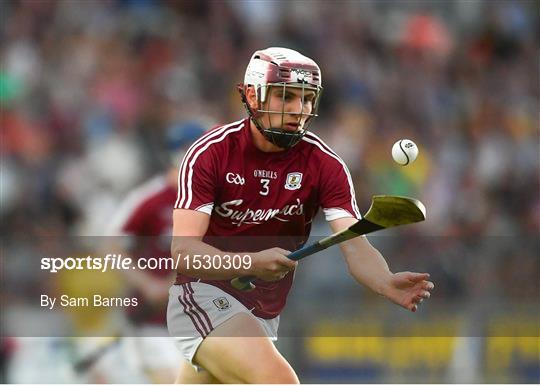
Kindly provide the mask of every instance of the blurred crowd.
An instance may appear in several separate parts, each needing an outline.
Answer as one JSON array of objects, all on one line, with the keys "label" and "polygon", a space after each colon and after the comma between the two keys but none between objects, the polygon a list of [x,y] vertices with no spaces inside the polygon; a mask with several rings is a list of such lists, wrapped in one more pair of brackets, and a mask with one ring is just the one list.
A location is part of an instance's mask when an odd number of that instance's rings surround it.
[{"label": "blurred crowd", "polygon": [[[399,194],[419,197],[428,207],[428,221],[415,229],[413,234],[428,241],[424,253],[429,254],[443,295],[463,294],[473,281],[479,287],[497,284],[495,290],[526,298],[538,296],[538,246],[526,241],[537,236],[540,228],[539,105],[540,5],[534,1],[337,1],[57,0],[0,1],[0,94],[1,111],[0,172],[1,179],[0,231],[6,241],[1,256],[9,258],[19,244],[45,235],[100,235],[113,210],[131,189],[164,168],[165,133],[169,127],[195,119],[210,127],[246,116],[236,90],[253,50],[278,45],[295,49],[316,60],[321,67],[324,90],[319,117],[311,127],[345,160],[353,175],[359,205],[364,212],[373,194]],[[415,164],[403,169],[392,161],[389,149],[400,138],[414,139],[421,152]],[[407,263],[420,249],[403,247],[391,259],[396,265],[411,269]],[[499,242],[503,238],[506,248],[493,247]]]},{"label": "blurred crowd", "polygon": [[[409,194],[423,199],[429,208],[429,219],[422,231],[424,235],[458,237],[537,235],[540,223],[538,106],[540,94],[539,67],[539,6],[533,1],[388,2],[366,1],[311,2],[127,0],[44,1],[25,0],[2,3],[0,94],[1,114],[2,235],[9,237],[48,234],[100,235],[112,210],[133,187],[163,167],[164,134],[169,126],[195,118],[209,127],[245,116],[235,86],[240,80],[253,50],[274,45],[294,48],[317,60],[323,72],[324,93],[320,116],[312,128],[342,156],[353,173],[358,200],[364,211],[372,194]],[[399,169],[390,157],[391,144],[402,137],[415,140],[421,152],[414,166]]]}]

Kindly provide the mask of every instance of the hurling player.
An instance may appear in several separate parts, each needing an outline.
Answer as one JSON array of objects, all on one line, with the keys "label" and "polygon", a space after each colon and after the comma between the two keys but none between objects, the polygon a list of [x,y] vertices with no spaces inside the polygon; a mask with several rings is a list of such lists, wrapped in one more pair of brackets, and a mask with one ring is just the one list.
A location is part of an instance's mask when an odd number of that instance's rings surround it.
[{"label": "hurling player", "polygon": [[[171,287],[168,309],[168,327],[184,359],[177,383],[298,383],[298,376],[271,342],[276,339],[280,313],[285,305],[297,263],[288,259],[287,254],[303,245],[309,236],[312,221],[318,210],[322,210],[333,232],[341,231],[360,219],[351,177],[346,165],[320,138],[307,129],[316,116],[322,89],[322,76],[318,65],[311,59],[291,49],[272,47],[254,53],[247,67],[243,84],[238,87],[249,117],[210,131],[192,145],[183,159],[178,178],[178,195],[174,209],[172,256],[181,256],[176,283]],[[392,273],[382,255],[362,236],[341,244],[350,274],[359,282],[406,309],[414,311],[422,300],[428,298],[433,287],[428,274],[406,272]],[[251,292],[242,292],[230,286],[230,279],[243,276],[256,276],[256,289]]]}]

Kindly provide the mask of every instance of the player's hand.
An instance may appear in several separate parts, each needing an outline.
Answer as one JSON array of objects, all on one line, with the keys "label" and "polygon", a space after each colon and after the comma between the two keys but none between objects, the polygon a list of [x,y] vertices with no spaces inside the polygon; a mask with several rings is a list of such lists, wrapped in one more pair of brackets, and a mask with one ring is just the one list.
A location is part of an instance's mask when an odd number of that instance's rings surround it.
[{"label": "player's hand", "polygon": [[424,299],[428,299],[431,296],[430,291],[434,288],[434,284],[429,280],[429,274],[425,273],[399,272],[391,275],[387,289],[384,294],[388,299],[401,306],[413,312],[417,310],[418,306]]},{"label": "player's hand", "polygon": [[276,247],[251,254],[252,258],[252,274],[258,278],[267,281],[276,281],[281,279],[290,271],[296,268],[298,262],[291,260],[286,257],[291,252]]}]

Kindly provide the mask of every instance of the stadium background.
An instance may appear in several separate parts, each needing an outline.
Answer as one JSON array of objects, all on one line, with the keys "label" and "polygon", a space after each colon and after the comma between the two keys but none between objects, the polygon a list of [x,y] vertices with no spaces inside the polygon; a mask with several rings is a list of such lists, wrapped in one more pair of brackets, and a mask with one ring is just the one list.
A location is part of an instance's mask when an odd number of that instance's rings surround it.
[{"label": "stadium background", "polygon": [[[0,2],[0,45],[1,203],[2,265],[11,264],[23,255],[28,242],[47,235],[99,235],[111,212],[129,190],[163,168],[163,137],[168,127],[194,118],[210,125],[232,121],[244,115],[235,88],[254,49],[270,46],[292,47],[315,59],[322,68],[324,91],[320,116],[311,128],[340,154],[353,173],[359,205],[364,211],[372,194],[403,194],[419,197],[428,206],[429,222],[414,228],[371,238],[387,257],[393,269],[429,270],[437,286],[429,303],[412,317],[375,297],[349,280],[337,249],[303,261],[282,323],[283,337],[278,344],[305,382],[540,382],[539,302],[540,252],[537,239],[540,226],[539,93],[540,3],[532,1],[259,1],[29,0]],[[400,137],[416,140],[421,156],[412,167],[400,168],[390,158],[391,144]],[[65,356],[40,358],[38,352],[27,366],[40,381],[63,382],[58,367]],[[2,339],[2,381],[19,380],[9,366],[21,338]],[[314,236],[328,234],[320,218],[313,230]],[[58,338],[52,344],[63,350]],[[10,298],[4,287],[2,299]]]}]

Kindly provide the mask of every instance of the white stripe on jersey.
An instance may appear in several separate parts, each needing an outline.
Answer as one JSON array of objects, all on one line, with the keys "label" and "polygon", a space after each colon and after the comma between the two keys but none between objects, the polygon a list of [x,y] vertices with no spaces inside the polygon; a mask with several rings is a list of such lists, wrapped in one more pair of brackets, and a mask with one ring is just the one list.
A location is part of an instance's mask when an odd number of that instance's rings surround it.
[{"label": "white stripe on jersey", "polygon": [[197,147],[205,143],[206,141],[219,135],[225,130],[230,127],[238,124],[244,122],[241,120],[223,126],[209,132],[204,135],[191,145],[183,159],[181,163],[178,176],[178,194],[177,199],[175,205],[175,209],[182,205],[186,194],[182,194],[187,190],[184,186],[186,169],[188,164],[187,159],[195,152]]},{"label": "white stripe on jersey", "polygon": [[168,185],[166,175],[160,175],[151,179],[138,187],[128,194],[125,200],[121,202],[119,208],[114,214],[106,229],[106,236],[121,236],[127,234],[122,230],[131,215],[147,198],[163,189]]},{"label": "white stripe on jersey", "polygon": [[[346,174],[350,189],[351,197],[351,205],[358,219],[362,218],[359,210],[357,206],[354,188],[351,175],[346,165],[340,157],[335,153],[317,136],[311,132],[307,132],[305,136],[301,139],[307,142],[315,145],[321,149],[325,153],[329,155],[338,161],[342,166]],[[306,138],[311,137],[313,138]]]},{"label": "white stripe on jersey", "polygon": [[206,150],[209,146],[213,144],[221,141],[228,135],[235,132],[242,130],[243,125],[235,128],[231,128],[223,132],[223,133],[219,138],[209,141],[204,147],[197,151],[193,158],[189,164],[188,174],[187,181],[188,185],[187,188],[188,198],[185,204],[187,208],[191,204],[192,198],[192,185],[193,167],[198,156]]},{"label": "white stripe on jersey", "polygon": [[198,211],[211,215],[212,211],[213,211],[214,203],[207,203],[209,204],[204,204],[196,208],[195,210]]},{"label": "white stripe on jersey", "polygon": [[350,212],[342,208],[326,208],[328,209],[323,209],[323,211],[325,215],[326,221],[330,222],[331,221],[341,218],[354,217]]},{"label": "white stripe on jersey", "polygon": [[[217,129],[204,136],[192,145],[188,151],[182,162],[181,169],[179,176],[179,184],[178,197],[175,206],[177,208],[184,206],[189,207],[192,200],[192,185],[193,167],[197,158],[203,152],[212,144],[222,141],[229,133],[240,131],[243,127],[243,120],[240,120]],[[219,138],[215,139],[213,138],[220,136]],[[184,184],[186,185],[184,190]]]}]

